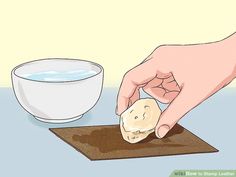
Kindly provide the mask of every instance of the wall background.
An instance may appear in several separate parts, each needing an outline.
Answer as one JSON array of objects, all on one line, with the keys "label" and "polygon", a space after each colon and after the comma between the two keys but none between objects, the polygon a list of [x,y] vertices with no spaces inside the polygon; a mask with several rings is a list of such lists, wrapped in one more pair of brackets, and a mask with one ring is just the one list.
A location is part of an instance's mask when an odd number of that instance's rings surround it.
[{"label": "wall background", "polygon": [[[101,0],[97,1],[88,0],[84,1],[74,0],[26,0],[16,1],[10,0],[6,1],[0,0],[0,87],[11,87],[10,72],[13,67],[23,62],[35,59],[51,57],[66,57],[86,59],[97,62],[104,66],[105,70],[105,86],[118,86],[124,73],[129,69],[143,60],[157,46],[164,43],[195,43],[219,40],[236,31],[236,0],[221,1],[213,0],[201,0],[195,1],[191,0],[169,1],[168,0],[162,1],[157,0],[129,1],[121,0],[117,1]],[[236,86],[236,82],[229,85]]]}]

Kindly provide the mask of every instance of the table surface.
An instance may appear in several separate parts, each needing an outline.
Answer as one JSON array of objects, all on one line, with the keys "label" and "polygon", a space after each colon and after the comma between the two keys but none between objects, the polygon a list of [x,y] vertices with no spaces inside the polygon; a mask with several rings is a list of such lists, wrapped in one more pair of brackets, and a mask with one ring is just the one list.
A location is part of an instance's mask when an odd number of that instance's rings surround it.
[{"label": "table surface", "polygon": [[[169,176],[172,171],[176,169],[236,169],[236,163],[235,153],[236,147],[235,138],[236,130],[235,126],[236,122],[236,107],[236,88],[225,88],[214,95],[186,115],[179,123],[186,128],[219,150],[217,153],[209,153],[160,157],[142,158],[119,160],[91,161],[83,155],[61,140],[48,130],[47,128],[95,125],[106,125],[118,123],[118,118],[115,114],[117,88],[104,88],[100,99],[95,107],[87,113],[80,119],[76,121],[64,124],[49,124],[38,121],[22,109],[18,103],[11,88],[0,88],[0,111],[1,115],[0,134],[0,176],[60,176],[111,176],[150,176],[154,175],[163,177]],[[161,105],[161,109],[165,109],[166,105]]]}]

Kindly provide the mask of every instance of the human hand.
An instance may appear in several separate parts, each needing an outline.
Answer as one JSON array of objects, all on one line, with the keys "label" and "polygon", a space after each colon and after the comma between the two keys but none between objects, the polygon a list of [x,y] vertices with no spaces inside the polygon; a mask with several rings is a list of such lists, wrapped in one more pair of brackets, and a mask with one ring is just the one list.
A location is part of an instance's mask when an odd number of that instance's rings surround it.
[{"label": "human hand", "polygon": [[236,72],[236,54],[235,50],[236,46],[236,36],[233,35],[221,41],[206,44],[190,45],[164,45],[156,48],[150,56],[140,64],[130,70],[124,75],[117,98],[117,108],[116,112],[119,116],[123,112],[137,100],[140,98],[139,89],[141,88],[148,94],[163,103],[170,103],[166,110],[161,115],[159,121],[156,126],[155,132],[157,137],[161,138],[165,136],[172,127],[187,113],[206,99],[231,82],[235,78]]}]

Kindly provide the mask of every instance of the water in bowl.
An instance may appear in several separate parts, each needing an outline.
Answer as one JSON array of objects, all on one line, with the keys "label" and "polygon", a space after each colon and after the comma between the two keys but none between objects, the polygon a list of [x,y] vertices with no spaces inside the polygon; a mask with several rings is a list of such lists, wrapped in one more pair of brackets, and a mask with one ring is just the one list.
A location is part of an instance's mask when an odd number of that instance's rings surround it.
[{"label": "water in bowl", "polygon": [[29,74],[24,74],[23,77],[31,80],[40,81],[56,82],[61,81],[59,82],[70,81],[81,80],[92,76],[96,74],[96,72],[92,70],[74,70],[70,71],[46,71]]}]

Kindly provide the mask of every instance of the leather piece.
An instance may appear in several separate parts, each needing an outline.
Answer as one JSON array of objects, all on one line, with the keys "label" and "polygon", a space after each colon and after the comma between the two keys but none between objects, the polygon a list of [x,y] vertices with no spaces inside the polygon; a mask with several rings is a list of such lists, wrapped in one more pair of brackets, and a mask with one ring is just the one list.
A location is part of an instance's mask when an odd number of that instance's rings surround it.
[{"label": "leather piece", "polygon": [[146,157],[163,156],[184,154],[205,153],[214,152],[218,152],[218,150],[201,139],[189,131],[178,124],[176,124],[172,129],[165,137],[161,139],[157,139],[154,133],[152,133],[145,139],[135,144],[131,144],[125,141],[122,137],[120,130],[119,125],[112,125],[90,126],[77,127],[55,128],[51,128],[50,131],[67,143],[83,154],[91,160],[101,160],[116,159],[131,158]]}]

